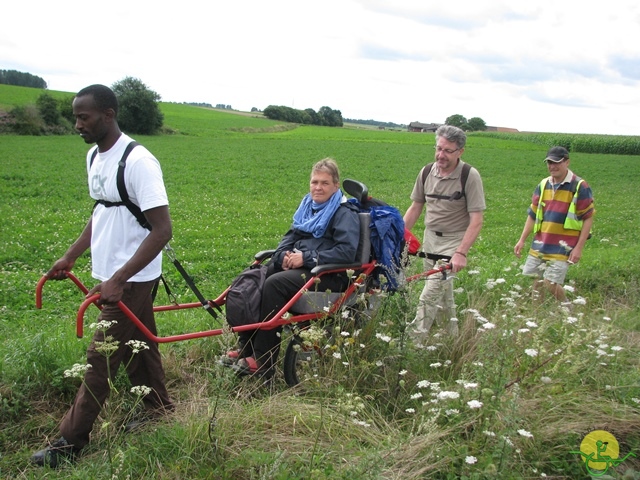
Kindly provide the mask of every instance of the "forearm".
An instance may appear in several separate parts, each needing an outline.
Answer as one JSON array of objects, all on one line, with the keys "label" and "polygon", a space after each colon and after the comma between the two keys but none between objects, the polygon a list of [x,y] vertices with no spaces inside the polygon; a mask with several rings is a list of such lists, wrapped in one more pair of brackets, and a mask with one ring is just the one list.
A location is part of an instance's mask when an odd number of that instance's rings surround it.
[{"label": "forearm", "polygon": [[518,243],[524,243],[533,230],[534,225],[535,221],[532,217],[528,215],[519,240]]},{"label": "forearm", "polygon": [[76,240],[67,250],[64,255],[64,258],[71,262],[75,262],[85,251],[89,249],[91,245],[92,227],[92,219],[90,218],[79,237]]},{"label": "forearm", "polygon": [[136,251],[128,261],[118,270],[114,274],[111,279],[120,284],[123,284],[149,264],[152,260],[158,256],[164,247],[170,240],[172,236],[172,226],[168,211],[168,206],[160,207],[144,212],[147,219],[152,228],[149,234],[141,243]]},{"label": "forearm", "polygon": [[413,202],[407,210],[404,215],[403,219],[405,224],[405,228],[408,230],[412,229],[419,218],[425,205],[417,202]]},{"label": "forearm", "polygon": [[590,234],[593,222],[593,217],[588,217],[584,222],[577,242],[575,247],[571,250],[568,260],[576,264],[580,260],[582,253],[583,248]]}]

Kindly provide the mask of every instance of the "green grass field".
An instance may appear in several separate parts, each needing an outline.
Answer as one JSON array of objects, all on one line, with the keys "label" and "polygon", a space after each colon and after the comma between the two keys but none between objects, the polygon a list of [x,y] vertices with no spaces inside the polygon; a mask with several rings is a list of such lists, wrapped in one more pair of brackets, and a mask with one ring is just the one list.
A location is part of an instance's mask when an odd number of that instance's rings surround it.
[{"label": "green grass field", "polygon": [[[281,379],[268,391],[249,379],[239,380],[216,364],[217,357],[234,340],[227,336],[162,345],[170,390],[179,408],[170,420],[132,435],[106,434],[132,404],[124,375],[117,380],[119,394],[113,396],[85,457],[58,472],[29,467],[29,454],[57,435],[57,424],[74,396],[78,382],[62,376],[75,363],[83,363],[88,339],[75,339],[75,314],[83,296],[68,282],[47,282],[42,311],[34,308],[35,283],[81,231],[91,211],[84,166],[87,145],[77,136],[37,137],[0,136],[0,270],[0,339],[0,478],[278,478],[469,478],[588,478],[577,451],[584,436],[592,430],[607,430],[620,442],[620,454],[637,454],[606,473],[616,478],[640,478],[639,287],[637,232],[639,216],[632,204],[640,171],[640,156],[573,153],[570,168],[588,181],[595,194],[597,215],[583,258],[569,273],[573,311],[565,314],[552,304],[535,307],[529,299],[530,283],[520,275],[513,247],[520,234],[534,187],[547,172],[543,160],[547,147],[515,135],[501,138],[470,134],[464,157],[483,177],[488,208],[481,236],[469,256],[469,268],[455,280],[463,335],[455,340],[435,334],[430,349],[417,349],[407,342],[404,330],[412,315],[420,285],[390,298],[361,336],[362,346],[358,353],[341,344],[343,362],[337,362],[330,375],[300,391],[287,388]],[[338,160],[343,178],[355,178],[369,185],[370,193],[405,211],[418,170],[433,157],[433,135],[350,128],[297,127],[261,118],[175,104],[161,104],[171,136],[137,137],[162,163],[174,226],[173,249],[206,296],[216,297],[259,250],[274,247],[287,228],[299,200],[307,192],[310,166],[327,155]],[[157,315],[162,336],[212,328],[213,320],[200,309]],[[0,109],[35,101],[40,91],[0,85]],[[164,268],[181,302],[196,300],[168,261]],[[77,262],[74,273],[89,286],[92,282],[87,255]],[[460,396],[444,401],[442,391],[456,391]],[[482,401],[482,409],[469,408],[470,400]],[[424,380],[440,386],[421,389]],[[413,232],[421,237],[421,221]],[[481,328],[487,320],[497,328]]]}]

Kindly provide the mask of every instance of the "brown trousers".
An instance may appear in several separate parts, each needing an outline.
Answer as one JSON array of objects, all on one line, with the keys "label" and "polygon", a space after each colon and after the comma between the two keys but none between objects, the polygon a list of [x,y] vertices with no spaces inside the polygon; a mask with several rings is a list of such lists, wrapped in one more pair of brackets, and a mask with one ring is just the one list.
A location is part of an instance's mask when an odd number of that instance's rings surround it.
[{"label": "brown trousers", "polygon": [[[143,400],[144,408],[158,411],[173,410],[174,406],[165,387],[165,376],[157,343],[151,342],[122,312],[117,305],[105,305],[97,320],[102,321],[117,321],[107,331],[97,330],[87,351],[87,361],[92,367],[88,369],[73,404],[62,421],[60,428],[61,434],[70,443],[81,449],[89,442],[91,430],[110,392],[108,377],[114,378],[120,365],[124,362],[128,376],[132,386],[146,386],[151,388],[151,392]],[[122,301],[155,336],[156,330],[151,294],[155,281],[149,282],[130,282],[126,284]],[[96,351],[96,342],[103,342],[106,334],[118,342],[118,347],[108,358],[102,353]],[[131,340],[142,340],[148,345],[149,349],[133,354],[131,347],[125,343]]]}]

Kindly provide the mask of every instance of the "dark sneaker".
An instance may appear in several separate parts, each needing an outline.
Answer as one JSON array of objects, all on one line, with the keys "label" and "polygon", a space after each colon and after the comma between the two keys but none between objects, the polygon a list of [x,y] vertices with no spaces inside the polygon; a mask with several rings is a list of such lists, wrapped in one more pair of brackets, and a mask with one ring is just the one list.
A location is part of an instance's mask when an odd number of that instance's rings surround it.
[{"label": "dark sneaker", "polygon": [[34,464],[41,466],[48,466],[52,468],[57,468],[63,464],[75,461],[75,457],[79,450],[75,446],[68,443],[64,437],[61,437],[47,447],[33,454],[30,460]]}]

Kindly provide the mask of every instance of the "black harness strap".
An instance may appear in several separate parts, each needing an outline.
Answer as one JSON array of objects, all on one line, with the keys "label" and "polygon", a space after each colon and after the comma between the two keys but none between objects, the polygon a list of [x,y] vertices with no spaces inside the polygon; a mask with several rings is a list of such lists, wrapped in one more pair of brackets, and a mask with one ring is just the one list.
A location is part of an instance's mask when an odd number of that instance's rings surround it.
[{"label": "black harness strap", "polygon": [[[450,195],[426,194],[427,197],[431,198],[447,200],[459,200],[465,196],[465,190],[467,181],[471,167],[472,166],[464,162],[460,178],[461,184],[461,191],[457,191]],[[421,181],[423,185],[424,185],[429,174],[432,168],[434,163],[433,162],[428,164],[423,168],[421,177]]]}]

